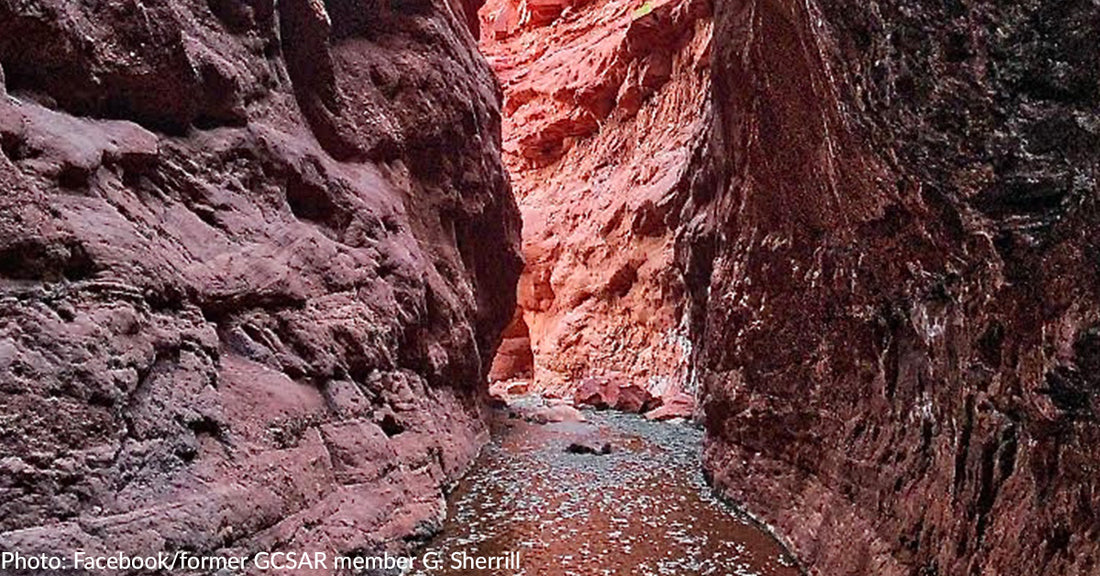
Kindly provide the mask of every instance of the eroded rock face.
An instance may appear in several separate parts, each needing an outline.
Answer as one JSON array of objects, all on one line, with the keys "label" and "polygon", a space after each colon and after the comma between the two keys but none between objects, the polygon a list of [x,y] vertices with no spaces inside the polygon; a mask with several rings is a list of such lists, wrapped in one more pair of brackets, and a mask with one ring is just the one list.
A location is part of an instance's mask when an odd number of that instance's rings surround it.
[{"label": "eroded rock face", "polygon": [[242,555],[270,549],[378,551],[435,526],[443,512],[439,488],[462,472],[482,441],[483,380],[513,306],[519,268],[518,215],[500,160],[498,95],[490,69],[476,53],[468,3],[287,0],[228,0],[98,5],[39,0],[0,5],[0,145],[0,413],[0,549],[25,552],[190,550]]},{"label": "eroded rock face", "polygon": [[712,114],[705,153],[696,173],[678,251],[690,291],[694,362],[702,384],[707,431],[706,465],[716,484],[777,529],[814,574],[833,575],[1088,574],[1100,565],[1100,475],[1100,344],[1097,177],[1100,160],[1100,51],[1100,11],[1094,2],[765,1],[716,3]]},{"label": "eroded rock face", "polygon": [[682,319],[684,293],[673,263],[673,235],[689,159],[702,126],[702,111],[709,86],[710,19],[707,1],[671,0],[641,4],[624,0],[567,1],[563,0],[491,0],[482,8],[482,49],[502,81],[504,93],[504,154],[523,215],[526,268],[519,284],[519,313],[510,332],[523,334],[529,344],[516,340],[498,360],[496,378],[523,376],[520,370],[533,372],[532,391],[569,398],[584,379],[597,376],[640,387],[659,397],[671,396],[684,387],[688,346]]}]

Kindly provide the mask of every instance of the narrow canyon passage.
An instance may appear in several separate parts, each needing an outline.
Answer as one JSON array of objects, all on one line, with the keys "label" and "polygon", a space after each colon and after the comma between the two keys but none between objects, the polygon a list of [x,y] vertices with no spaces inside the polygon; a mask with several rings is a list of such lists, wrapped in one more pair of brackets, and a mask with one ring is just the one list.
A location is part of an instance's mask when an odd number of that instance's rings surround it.
[{"label": "narrow canyon passage", "polygon": [[[673,230],[686,172],[703,127],[712,24],[706,3],[695,0],[553,0],[545,1],[490,0],[480,9],[480,47],[503,86],[502,149],[522,217],[525,266],[518,285],[517,306],[489,374],[491,393],[502,405],[491,418],[492,439],[448,500],[448,519],[425,548],[449,562],[443,571],[423,569],[414,574],[573,575],[687,575],[786,576],[799,574],[794,561],[771,535],[738,510],[714,497],[702,474],[702,430],[692,423],[695,400],[686,369],[690,347],[684,334],[684,294],[673,260]],[[454,562],[455,557],[508,557],[516,552],[518,563],[485,570]]]},{"label": "narrow canyon passage", "polygon": [[[1100,571],[1100,18],[1098,1],[889,0],[0,0],[0,557],[46,557],[58,567],[0,567],[2,576],[116,576],[73,558],[201,557],[204,563],[156,576],[264,576],[263,557],[392,558],[418,548],[479,554],[517,549],[529,574],[791,574],[795,568],[767,533],[774,533],[809,576],[1094,576]],[[362,576],[358,567],[333,564],[280,570],[286,576]],[[712,497],[700,474],[717,494],[769,527],[763,532]],[[232,558],[240,569],[205,568]]]},{"label": "narrow canyon passage", "polygon": [[488,0],[480,11],[480,48],[503,86],[502,153],[523,220],[522,251],[526,262],[517,291],[517,309],[490,374],[504,392],[512,390],[572,399],[582,387],[614,397],[621,388],[633,399],[617,407],[634,411],[672,405],[680,416],[690,415],[693,399],[687,367],[691,347],[686,336],[683,286],[674,264],[674,232],[691,159],[704,127],[712,24],[707,1],[698,0],[540,0]]}]

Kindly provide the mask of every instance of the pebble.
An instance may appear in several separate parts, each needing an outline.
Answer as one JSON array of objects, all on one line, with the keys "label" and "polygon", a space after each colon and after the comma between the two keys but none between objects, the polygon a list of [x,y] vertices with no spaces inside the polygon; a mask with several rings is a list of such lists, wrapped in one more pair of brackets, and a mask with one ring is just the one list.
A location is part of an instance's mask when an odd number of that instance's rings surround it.
[{"label": "pebble", "polygon": [[[494,427],[494,435],[472,470],[448,498],[448,517],[441,533],[424,547],[449,558],[451,552],[464,551],[471,555],[495,556],[519,549],[522,570],[478,571],[479,574],[561,576],[570,574],[645,575],[733,574],[740,576],[793,576],[799,574],[795,564],[772,537],[737,510],[713,496],[701,473],[702,432],[690,425],[655,422],[634,415],[611,412],[585,412],[587,421],[538,424],[524,422]],[[413,575],[466,574],[446,567],[441,570],[418,569]],[[592,457],[596,447],[603,455]]]}]

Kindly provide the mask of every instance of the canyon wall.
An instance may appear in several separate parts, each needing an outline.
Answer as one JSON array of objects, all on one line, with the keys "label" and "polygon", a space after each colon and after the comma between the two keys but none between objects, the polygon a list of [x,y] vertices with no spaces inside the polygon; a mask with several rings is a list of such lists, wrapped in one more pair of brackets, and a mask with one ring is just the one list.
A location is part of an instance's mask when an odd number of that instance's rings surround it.
[{"label": "canyon wall", "polygon": [[482,49],[501,81],[504,93],[504,160],[510,171],[523,218],[525,269],[520,282],[517,313],[493,376],[499,378],[522,377],[533,381],[533,388],[545,394],[569,396],[587,379],[612,388],[635,385],[658,396],[672,397],[684,386],[688,347],[682,317],[684,294],[674,263],[673,234],[690,158],[703,123],[702,110],[709,87],[709,56],[711,33],[708,3],[702,0],[661,0],[643,3],[626,0],[490,0],[482,9]]},{"label": "canyon wall", "polygon": [[814,575],[1084,575],[1100,570],[1100,277],[1097,199],[1100,156],[1100,11],[1095,2],[755,0],[716,2],[711,119],[684,212],[677,252],[689,290],[694,372],[701,383],[708,436],[705,467],[718,487],[776,529]]},{"label": "canyon wall", "polygon": [[471,2],[324,0],[191,0],[183,2],[74,3],[63,0],[0,1],[0,470],[0,549],[27,553],[192,551],[246,556],[262,550],[320,550],[368,553],[397,547],[435,527],[444,511],[440,488],[462,473],[486,436],[482,416],[485,375],[512,309],[519,270],[519,217],[500,158],[499,92],[491,71],[476,51],[476,7]]}]

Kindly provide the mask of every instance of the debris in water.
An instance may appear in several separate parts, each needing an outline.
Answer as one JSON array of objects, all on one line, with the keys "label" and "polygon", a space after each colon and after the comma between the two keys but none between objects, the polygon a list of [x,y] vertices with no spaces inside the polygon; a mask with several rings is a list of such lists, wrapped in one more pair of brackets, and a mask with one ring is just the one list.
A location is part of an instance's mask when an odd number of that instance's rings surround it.
[{"label": "debris in water", "polygon": [[603,443],[602,446],[579,442],[572,442],[566,449],[567,452],[575,454],[592,454],[607,455],[612,452],[612,445],[607,442]]},{"label": "debris in water", "polygon": [[[475,573],[488,576],[673,575],[798,576],[798,569],[783,548],[768,534],[741,513],[714,497],[701,472],[702,431],[691,426],[654,422],[631,414],[585,411],[587,421],[540,424],[511,419],[503,412],[494,426],[493,438],[466,478],[462,480],[448,499],[448,514],[443,530],[420,553],[447,559],[454,553],[491,557],[519,550],[520,570],[480,570]],[[452,576],[472,574],[446,565],[436,570],[417,564],[412,576]],[[605,453],[601,458],[577,457],[577,453]]]}]

